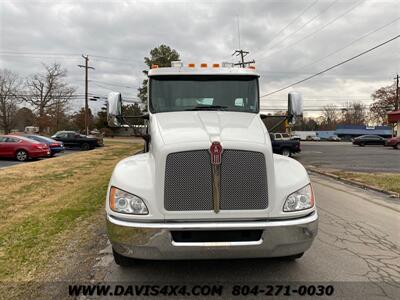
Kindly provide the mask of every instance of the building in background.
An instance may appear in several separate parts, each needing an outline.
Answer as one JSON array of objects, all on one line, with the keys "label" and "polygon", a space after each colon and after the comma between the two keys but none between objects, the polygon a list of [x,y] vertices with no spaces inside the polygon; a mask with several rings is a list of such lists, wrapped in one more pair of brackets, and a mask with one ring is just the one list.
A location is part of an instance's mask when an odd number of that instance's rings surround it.
[{"label": "building in background", "polygon": [[387,138],[392,136],[392,128],[389,126],[375,126],[355,125],[338,125],[335,130],[335,134],[344,140],[350,140],[353,138],[363,135],[377,135],[382,137]]}]

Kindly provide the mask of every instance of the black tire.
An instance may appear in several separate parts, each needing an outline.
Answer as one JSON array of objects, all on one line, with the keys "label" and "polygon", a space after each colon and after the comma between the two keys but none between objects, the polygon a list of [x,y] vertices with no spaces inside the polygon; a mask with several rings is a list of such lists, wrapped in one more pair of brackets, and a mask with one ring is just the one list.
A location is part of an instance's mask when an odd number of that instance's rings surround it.
[{"label": "black tire", "polygon": [[366,145],[364,143],[360,143],[359,145],[360,147],[364,147]]},{"label": "black tire", "polygon": [[114,248],[112,249],[113,253],[114,260],[116,264],[122,267],[129,267],[133,265],[134,261],[134,259],[124,256],[115,251]]},{"label": "black tire", "polygon": [[399,149],[400,147],[400,143],[398,143],[392,147],[395,149]]},{"label": "black tire", "polygon": [[304,255],[304,252],[298,254],[282,257],[280,258],[287,261],[294,261],[300,258]]},{"label": "black tire", "polygon": [[28,160],[29,156],[27,151],[23,150],[17,150],[16,155],[15,153],[15,157],[18,161],[23,162]]},{"label": "black tire", "polygon": [[82,144],[81,145],[81,149],[85,151],[92,149],[91,148],[91,147],[89,143],[84,143]]},{"label": "black tire", "polygon": [[281,151],[282,154],[281,155],[288,157],[290,157],[292,154],[290,149],[288,148],[283,148]]}]

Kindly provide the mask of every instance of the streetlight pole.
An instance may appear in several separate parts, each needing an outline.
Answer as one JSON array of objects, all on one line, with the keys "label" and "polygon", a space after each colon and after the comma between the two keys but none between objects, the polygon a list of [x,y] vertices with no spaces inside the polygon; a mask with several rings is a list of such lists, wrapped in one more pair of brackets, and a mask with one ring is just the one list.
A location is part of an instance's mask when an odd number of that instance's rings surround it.
[{"label": "streetlight pole", "polygon": [[79,67],[84,68],[85,68],[85,127],[86,135],[90,134],[89,133],[89,122],[88,113],[89,109],[88,102],[88,69],[95,69],[92,67],[88,66],[89,60],[89,59],[88,55],[82,55],[82,56],[85,60],[85,65],[78,65]]}]

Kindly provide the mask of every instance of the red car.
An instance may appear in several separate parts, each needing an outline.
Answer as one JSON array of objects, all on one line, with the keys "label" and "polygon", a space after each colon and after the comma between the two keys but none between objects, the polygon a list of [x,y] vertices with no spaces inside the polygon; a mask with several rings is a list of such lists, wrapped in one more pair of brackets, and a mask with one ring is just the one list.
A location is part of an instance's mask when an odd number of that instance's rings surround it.
[{"label": "red car", "polygon": [[50,154],[50,150],[48,144],[38,142],[21,136],[9,135],[0,135],[0,157],[15,158],[19,161],[25,161],[31,158],[35,158],[48,157]]},{"label": "red car", "polygon": [[386,146],[391,146],[395,149],[399,149],[400,147],[400,137],[391,137],[393,138],[389,138],[386,143]]}]

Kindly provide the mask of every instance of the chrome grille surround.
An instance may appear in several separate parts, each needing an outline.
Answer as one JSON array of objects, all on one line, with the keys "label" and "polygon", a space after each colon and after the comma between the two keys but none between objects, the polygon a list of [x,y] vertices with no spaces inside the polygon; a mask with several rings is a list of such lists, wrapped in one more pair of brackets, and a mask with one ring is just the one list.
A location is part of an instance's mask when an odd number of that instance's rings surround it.
[{"label": "chrome grille surround", "polygon": [[[212,168],[210,154],[208,150],[196,150],[190,151],[171,153],[167,156],[166,162],[164,196],[164,206],[167,211],[196,211],[213,210],[212,178]],[[260,152],[225,149],[222,155],[220,193],[220,210],[257,210],[266,209],[268,204],[268,193],[266,167],[264,154]]]}]

